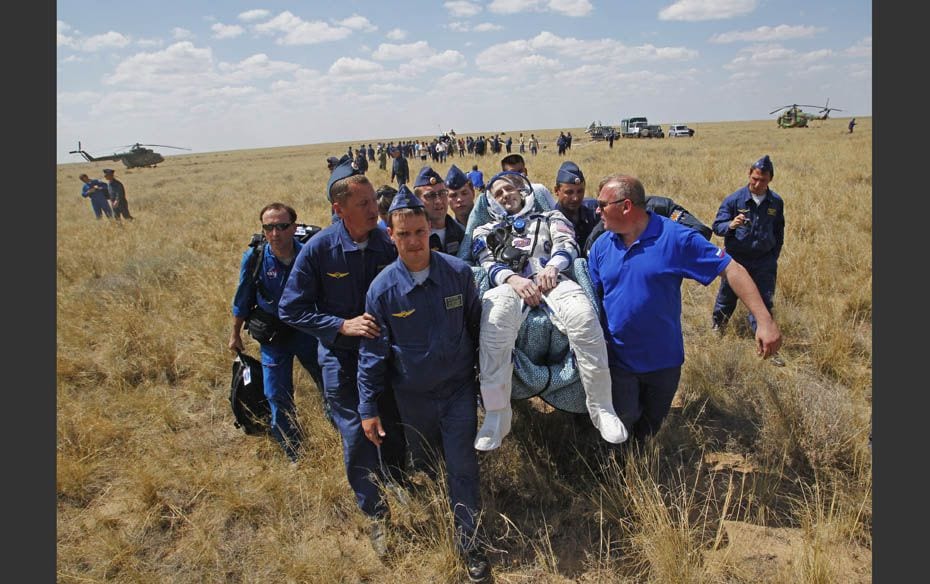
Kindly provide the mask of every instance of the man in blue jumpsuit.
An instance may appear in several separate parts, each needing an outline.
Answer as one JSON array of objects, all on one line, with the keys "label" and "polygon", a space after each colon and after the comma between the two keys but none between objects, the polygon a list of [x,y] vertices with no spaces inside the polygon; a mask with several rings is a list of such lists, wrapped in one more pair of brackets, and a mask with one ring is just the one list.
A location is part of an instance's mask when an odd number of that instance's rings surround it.
[{"label": "man in blue jumpsuit", "polygon": [[361,338],[375,338],[381,331],[373,316],[365,312],[365,295],[374,276],[397,258],[396,250],[385,231],[377,227],[378,211],[373,185],[347,158],[334,171],[329,179],[328,190],[335,211],[341,220],[323,229],[301,249],[284,289],[278,308],[279,317],[289,325],[316,336],[320,342],[319,360],[323,370],[324,393],[341,436],[347,477],[361,511],[373,520],[370,533],[376,553],[382,554],[386,551],[382,521],[388,510],[373,474],[386,481],[385,469],[392,473],[403,466],[404,444],[392,391],[383,392],[379,400],[382,422],[390,435],[379,450],[364,437],[358,412],[358,349]]},{"label": "man in blue jumpsuit", "polygon": [[[244,351],[241,335],[243,324],[254,311],[264,311],[272,321],[277,318],[278,304],[294,260],[303,246],[295,237],[297,215],[294,209],[281,203],[271,203],[261,210],[259,218],[268,244],[247,250],[242,257],[239,282],[232,304],[233,326],[228,345],[231,351]],[[302,440],[302,433],[296,421],[293,380],[293,361],[296,356],[319,386],[321,376],[317,358],[317,343],[315,338],[305,332],[295,331],[281,324],[284,330],[271,342],[260,344],[264,389],[271,411],[270,426],[272,435],[293,463],[297,461]],[[257,284],[253,278],[252,254],[261,254],[256,260],[261,262]]]},{"label": "man in blue jumpsuit", "polygon": [[78,177],[84,184],[81,195],[84,198],[90,198],[94,214],[98,220],[102,218],[102,214],[112,219],[112,213],[109,201],[109,192],[107,184],[97,179],[90,179],[87,174],[82,174]]},{"label": "man in blue jumpsuit", "polygon": [[409,181],[409,164],[399,148],[395,148],[388,153],[393,157],[391,176],[392,181],[396,180],[399,187]]},{"label": "man in blue jumpsuit", "polygon": [[134,219],[129,212],[127,199],[124,186],[121,181],[115,178],[115,171],[112,169],[103,169],[104,177],[108,184],[108,192],[114,216],[119,222],[123,216],[128,220],[132,221]]},{"label": "man in blue jumpsuit", "polygon": [[751,278],[745,269],[696,231],[646,209],[645,190],[641,182],[633,176],[614,174],[606,177],[599,183],[597,206],[607,232],[596,240],[588,255],[588,267],[595,293],[602,304],[602,323],[607,343],[614,407],[634,439],[642,440],[658,431],[668,412],[679,382],[684,353],[681,319],[681,282],[686,277],[708,286],[717,276],[724,277],[758,320],[759,327],[755,335],[758,352],[764,359],[776,353],[781,343],[781,334]]},{"label": "man in blue jumpsuit", "polygon": [[583,250],[588,237],[599,220],[592,206],[583,205],[585,194],[585,178],[581,170],[574,162],[566,161],[560,167],[557,173],[555,191],[554,195],[557,201],[555,208],[563,214],[572,224],[574,228],[576,242],[581,252],[581,257],[585,257]]},{"label": "man in blue jumpsuit", "polygon": [[449,205],[457,222],[463,227],[467,226],[468,219],[475,204],[475,188],[472,183],[462,171],[454,163],[448,171],[444,181],[445,185],[449,190]]},{"label": "man in blue jumpsuit", "polygon": [[378,446],[385,436],[376,397],[388,387],[393,387],[415,469],[425,471],[434,478],[438,473],[437,460],[441,456],[445,463],[450,501],[453,509],[457,548],[464,557],[469,577],[473,581],[484,581],[490,574],[489,566],[476,537],[476,523],[480,508],[478,459],[472,445],[477,433],[477,411],[476,353],[481,314],[481,305],[471,268],[458,258],[429,250],[429,224],[423,204],[405,185],[395,197],[389,211],[389,232],[398,250],[399,259],[383,270],[372,283],[367,293],[366,312],[374,317],[380,328],[378,337],[361,340],[358,378],[360,414],[365,435]]},{"label": "man in blue jumpsuit", "polygon": [[[720,206],[712,227],[713,231],[724,239],[724,250],[746,269],[759,291],[768,311],[772,311],[776,284],[777,262],[783,245],[785,223],[783,199],[767,186],[774,176],[774,168],[769,156],[765,155],[750,166],[748,184],[726,197]],[[736,308],[737,295],[727,281],[722,280],[712,313],[713,328],[719,331],[723,329]],[[752,332],[756,331],[756,319],[751,313],[748,318]]]},{"label": "man in blue jumpsuit", "polygon": [[415,180],[413,192],[424,204],[430,225],[430,249],[451,255],[455,255],[458,251],[465,234],[464,226],[448,215],[448,209],[449,191],[442,177],[429,166],[424,166],[419,172]]}]

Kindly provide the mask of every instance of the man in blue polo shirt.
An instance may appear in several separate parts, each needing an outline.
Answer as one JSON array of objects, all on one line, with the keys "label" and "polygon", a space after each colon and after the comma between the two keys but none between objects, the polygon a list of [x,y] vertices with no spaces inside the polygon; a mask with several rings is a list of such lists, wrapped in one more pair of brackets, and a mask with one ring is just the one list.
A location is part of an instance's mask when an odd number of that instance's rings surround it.
[{"label": "man in blue polo shirt", "polygon": [[481,303],[471,270],[467,264],[457,258],[430,250],[427,212],[423,204],[406,186],[401,186],[388,212],[388,231],[398,250],[399,259],[383,270],[373,281],[367,293],[365,312],[372,315],[380,328],[378,336],[361,340],[358,378],[359,412],[366,437],[379,446],[385,434],[380,421],[377,397],[387,387],[393,386],[414,468],[435,477],[438,473],[437,458],[441,456],[445,464],[449,495],[456,529],[456,547],[464,557],[471,581],[484,581],[490,574],[488,563],[476,539],[476,525],[480,508],[478,459],[472,445],[477,433],[477,394],[476,370],[478,333],[481,316]]},{"label": "man in blue polo shirt", "polygon": [[614,174],[606,177],[599,183],[597,205],[607,233],[595,242],[588,255],[588,267],[594,289],[603,307],[602,323],[605,333],[615,409],[632,436],[641,440],[658,431],[668,412],[679,382],[684,356],[684,346],[681,324],[681,282],[686,277],[707,285],[719,276],[723,277],[756,318],[758,325],[755,335],[758,353],[765,359],[776,353],[781,343],[781,334],[747,271],[723,251],[705,240],[700,233],[646,210],[645,190],[641,182],[633,176]]},{"label": "man in blue polo shirt", "polygon": [[341,220],[325,228],[304,245],[297,256],[278,305],[278,315],[283,322],[319,338],[319,359],[323,374],[324,395],[342,439],[344,462],[348,481],[355,494],[358,506],[372,521],[370,535],[373,547],[380,556],[387,552],[382,523],[389,509],[376,482],[389,479],[382,473],[386,467],[389,473],[403,466],[404,444],[392,391],[385,391],[379,398],[380,417],[390,436],[379,451],[364,436],[358,411],[357,375],[360,338],[376,338],[381,331],[373,316],[365,312],[365,295],[371,282],[380,271],[396,259],[397,253],[386,232],[377,226],[378,211],[374,187],[347,155],[331,174],[327,190],[335,212]]}]

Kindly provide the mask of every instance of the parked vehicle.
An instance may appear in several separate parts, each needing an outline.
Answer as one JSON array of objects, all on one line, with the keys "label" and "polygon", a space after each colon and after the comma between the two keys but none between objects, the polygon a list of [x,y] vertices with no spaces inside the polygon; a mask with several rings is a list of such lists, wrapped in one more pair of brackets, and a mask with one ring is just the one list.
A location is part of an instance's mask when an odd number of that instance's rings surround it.
[{"label": "parked vehicle", "polygon": [[621,120],[621,127],[620,136],[625,138],[636,137],[648,137],[648,131],[646,131],[646,136],[642,135],[648,125],[648,121],[646,117],[633,117],[631,118]]},{"label": "parked vehicle", "polygon": [[645,129],[647,133],[645,136],[641,135],[642,137],[657,138],[664,138],[665,134],[663,128],[659,125],[648,125]]},{"label": "parked vehicle", "polygon": [[690,137],[694,135],[694,130],[689,128],[686,124],[673,124],[669,126],[668,137]]}]

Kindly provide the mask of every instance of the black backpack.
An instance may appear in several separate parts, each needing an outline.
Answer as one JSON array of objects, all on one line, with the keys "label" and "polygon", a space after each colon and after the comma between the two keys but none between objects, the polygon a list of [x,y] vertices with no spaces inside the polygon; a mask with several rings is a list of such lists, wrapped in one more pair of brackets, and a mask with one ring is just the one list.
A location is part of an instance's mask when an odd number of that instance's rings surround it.
[{"label": "black backpack", "polygon": [[236,428],[241,428],[248,435],[260,435],[265,434],[269,431],[270,405],[264,394],[263,374],[261,362],[245,353],[237,352],[238,357],[234,360],[232,370],[232,379],[229,398],[233,414],[235,418],[234,424]]}]

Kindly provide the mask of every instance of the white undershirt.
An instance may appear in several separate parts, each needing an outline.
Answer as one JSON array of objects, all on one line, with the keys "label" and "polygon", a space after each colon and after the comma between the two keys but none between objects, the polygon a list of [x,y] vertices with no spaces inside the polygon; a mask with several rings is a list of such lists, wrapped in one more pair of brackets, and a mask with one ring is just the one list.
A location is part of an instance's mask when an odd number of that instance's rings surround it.
[{"label": "white undershirt", "polygon": [[428,277],[430,272],[429,265],[424,270],[413,272],[411,272],[411,276],[414,281],[417,285],[422,285]]},{"label": "white undershirt", "polygon": [[765,194],[761,195],[757,195],[752,193],[750,193],[752,198],[758,207],[760,205],[762,201],[764,201],[767,195]]},{"label": "white undershirt", "polygon": [[365,241],[361,242],[354,242],[360,250],[364,250],[367,248],[369,241],[367,238]]}]

